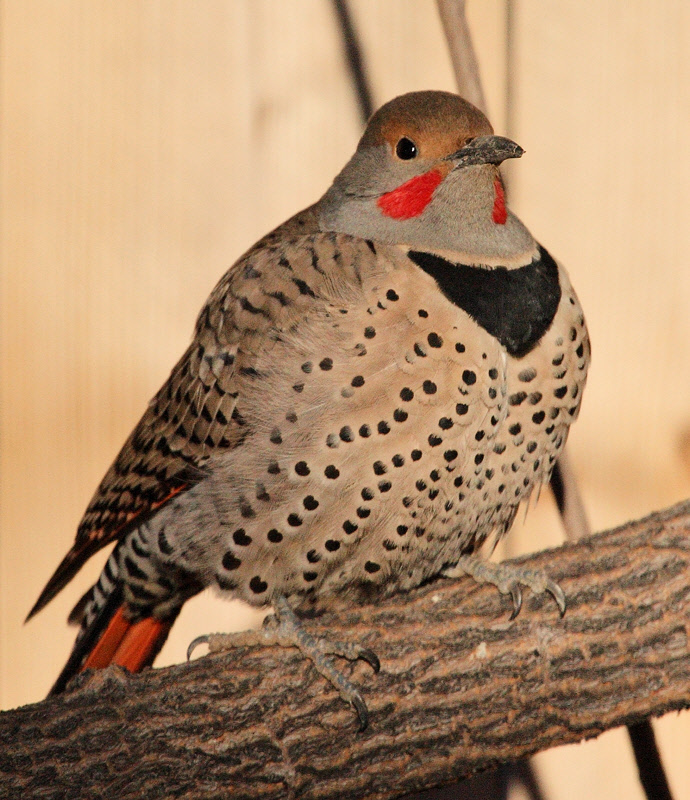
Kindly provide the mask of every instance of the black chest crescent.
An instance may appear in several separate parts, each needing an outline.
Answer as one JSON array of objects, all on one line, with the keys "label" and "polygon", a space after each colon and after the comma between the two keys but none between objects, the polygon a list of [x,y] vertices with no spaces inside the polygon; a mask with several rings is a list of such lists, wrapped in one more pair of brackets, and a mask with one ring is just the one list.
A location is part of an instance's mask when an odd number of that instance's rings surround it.
[{"label": "black chest crescent", "polygon": [[508,269],[504,267],[486,268],[455,263],[433,254],[412,250],[407,254],[411,260],[434,279],[446,298],[465,311],[483,328],[497,339],[513,357],[521,358],[534,348],[551,325],[561,299],[561,290],[556,262],[543,247],[539,246],[539,256],[529,264],[516,269]]}]

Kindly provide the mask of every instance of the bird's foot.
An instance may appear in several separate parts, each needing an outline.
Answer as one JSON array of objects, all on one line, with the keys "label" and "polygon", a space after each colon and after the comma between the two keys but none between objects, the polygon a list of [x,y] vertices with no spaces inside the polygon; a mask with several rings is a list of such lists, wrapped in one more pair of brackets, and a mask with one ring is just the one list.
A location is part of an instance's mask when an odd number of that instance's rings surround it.
[{"label": "bird's foot", "polygon": [[253,646],[258,645],[271,646],[296,647],[337,690],[342,698],[352,706],[357,714],[361,732],[368,726],[368,712],[367,707],[359,691],[338,669],[331,656],[337,656],[352,660],[361,659],[369,663],[376,673],[380,668],[379,659],[373,651],[351,642],[333,641],[312,636],[305,629],[285,598],[279,597],[273,601],[274,615],[267,616],[261,629],[229,634],[211,634],[198,637],[190,644],[187,653],[188,660],[198,645],[207,644],[211,653],[224,651],[240,646]]},{"label": "bird's foot", "polygon": [[533,570],[507,563],[493,563],[475,556],[462,556],[456,565],[443,571],[442,576],[450,578],[454,578],[469,575],[476,581],[480,583],[490,583],[496,586],[500,593],[512,595],[513,609],[510,619],[514,619],[520,612],[522,605],[522,591],[521,586],[527,586],[536,594],[547,592],[553,596],[562,617],[565,613],[566,607],[566,598],[562,588],[544,572],[540,570]]}]

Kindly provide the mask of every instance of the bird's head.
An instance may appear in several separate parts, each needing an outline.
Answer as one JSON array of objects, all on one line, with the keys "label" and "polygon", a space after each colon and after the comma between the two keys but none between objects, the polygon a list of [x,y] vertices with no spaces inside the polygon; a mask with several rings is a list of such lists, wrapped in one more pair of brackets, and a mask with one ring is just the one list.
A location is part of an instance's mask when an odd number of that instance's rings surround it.
[{"label": "bird's head", "polygon": [[503,228],[512,217],[523,232],[523,226],[506,211],[503,186],[497,166],[505,159],[521,157],[523,149],[510,139],[495,135],[489,121],[477,108],[457,95],[439,91],[425,91],[406,94],[387,103],[372,116],[354,154],[320,202],[319,211],[322,228],[387,242],[473,252],[477,231],[493,233],[492,228]]}]

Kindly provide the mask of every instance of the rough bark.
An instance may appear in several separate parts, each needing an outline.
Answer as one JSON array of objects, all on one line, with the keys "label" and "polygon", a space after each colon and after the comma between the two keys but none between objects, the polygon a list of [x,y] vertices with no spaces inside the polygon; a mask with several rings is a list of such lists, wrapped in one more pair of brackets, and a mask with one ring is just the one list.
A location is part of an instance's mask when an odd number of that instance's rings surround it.
[{"label": "rough bark", "polygon": [[593,737],[607,729],[690,706],[690,654],[687,629],[690,612],[690,506],[688,502],[620,528],[521,560],[530,567],[547,569],[568,596],[568,610],[562,620],[551,597],[526,595],[525,606],[516,620],[509,621],[510,603],[489,586],[478,586],[469,579],[442,581],[370,606],[350,607],[344,604],[307,623],[311,632],[360,641],[379,653],[383,669],[375,676],[367,665],[340,663],[364,694],[370,710],[370,727],[358,734],[355,716],[322,677],[292,649],[248,648],[133,677],[113,668],[80,678],[65,695],[0,715],[0,796],[10,797],[204,798],[222,796],[237,798],[387,798],[452,782],[468,774],[560,744]]}]

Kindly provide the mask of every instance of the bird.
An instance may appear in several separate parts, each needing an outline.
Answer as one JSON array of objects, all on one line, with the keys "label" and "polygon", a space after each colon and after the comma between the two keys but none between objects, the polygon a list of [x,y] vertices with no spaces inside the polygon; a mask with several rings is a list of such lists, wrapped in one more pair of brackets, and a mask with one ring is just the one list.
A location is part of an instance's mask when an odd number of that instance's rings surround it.
[{"label": "bird", "polygon": [[549,477],[579,411],[590,359],[590,343],[582,308],[565,271],[507,206],[500,164],[525,153],[514,141],[496,134],[484,114],[460,96],[442,91],[418,91],[393,98],[372,115],[354,154],[322,197],[255,243],[219,280],[197,318],[192,341],[130,435],[96,491],[77,530],[76,539],[29,613],[29,620],[65,586],[94,552],[116,542],[103,570],[69,617],[80,628],[72,652],[50,693],[59,695],[78,672],[115,663],[135,673],[152,664],[184,602],[207,587],[274,612],[263,629],[245,634],[267,643],[299,647],[356,711],[362,729],[369,719],[361,692],[338,669],[336,658],[363,659],[378,669],[376,654],[355,643],[315,639],[307,631],[303,614],[336,595],[354,603],[410,590],[435,577],[469,574],[512,595],[515,614],[520,609],[521,585],[552,594],[563,613],[564,593],[548,576],[486,561],[477,551],[506,535],[519,508]]}]

